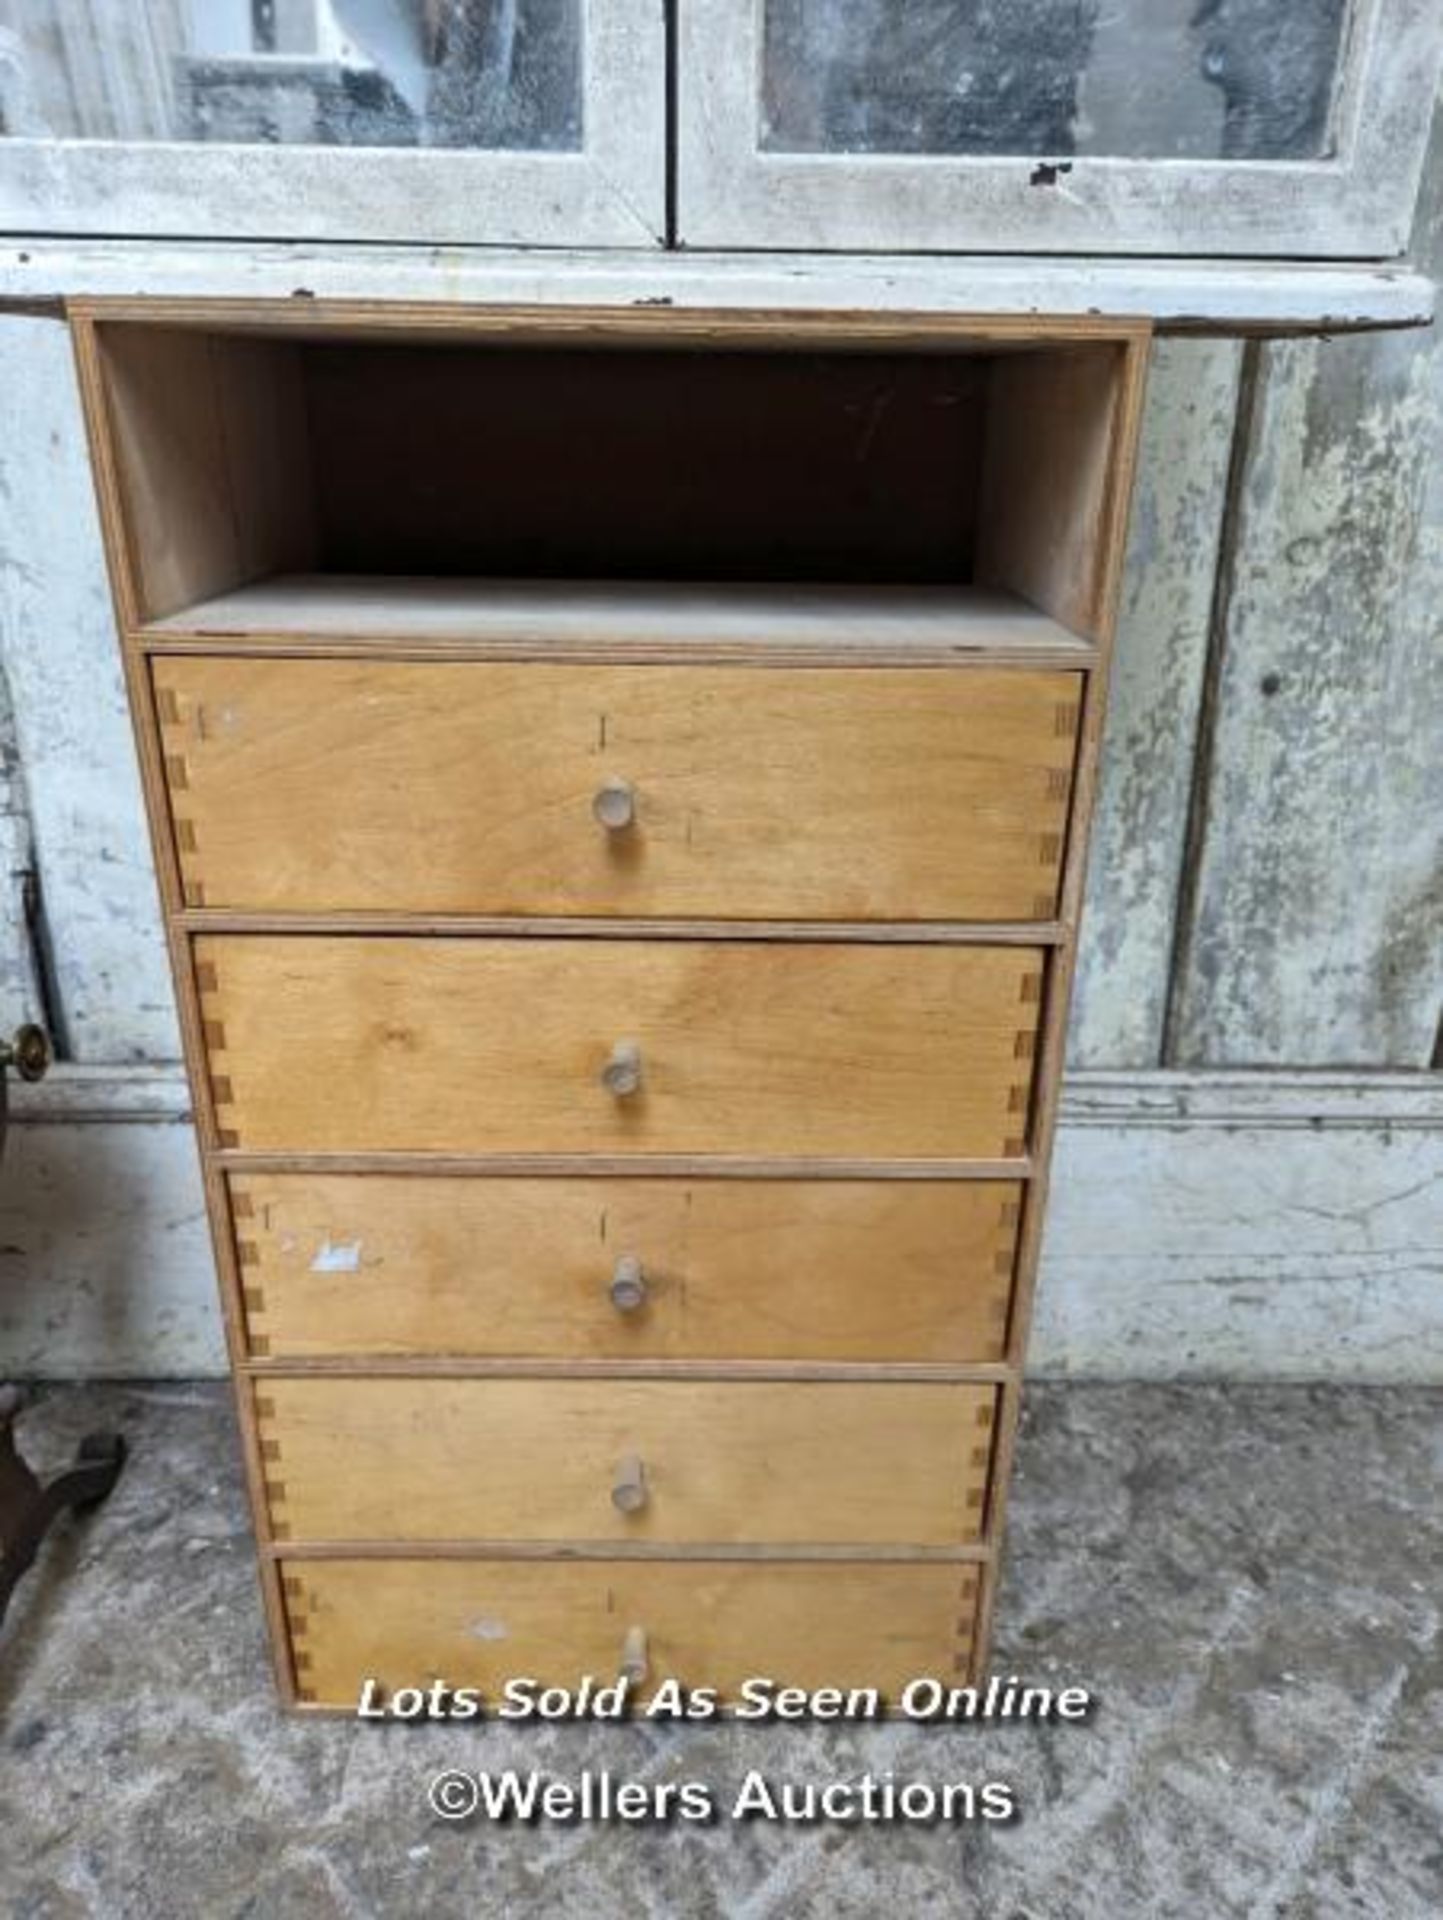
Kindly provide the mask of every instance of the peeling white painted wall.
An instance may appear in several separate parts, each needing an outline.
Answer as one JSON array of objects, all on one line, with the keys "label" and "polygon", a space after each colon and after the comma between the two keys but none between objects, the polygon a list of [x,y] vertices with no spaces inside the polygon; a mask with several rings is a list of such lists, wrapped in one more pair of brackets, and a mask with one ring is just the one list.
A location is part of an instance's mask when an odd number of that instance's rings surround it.
[{"label": "peeling white painted wall", "polygon": [[68,330],[58,319],[3,315],[0,326],[0,661],[12,697],[21,782],[27,796],[54,989],[56,1040],[68,1057],[85,1063],[178,1058],[179,1043],[128,712],[126,706]]},{"label": "peeling white painted wall", "polygon": [[1179,892],[1187,849],[1200,701],[1206,670],[1243,350],[1235,341],[1172,342],[1157,345],[1150,371],[1090,859],[1083,942],[1079,951],[1069,1058],[1075,1066],[1151,1068],[1161,1063]]},{"label": "peeling white painted wall", "polygon": [[[1260,348],[1219,646],[1208,783],[1194,822],[1199,855],[1173,982],[1178,1015],[1174,1064],[1196,1066],[1392,1066],[1425,1070],[1438,1063],[1443,1012],[1443,341],[1436,326],[1427,332]],[[1414,244],[1424,268],[1443,276],[1443,140],[1437,139]]]}]

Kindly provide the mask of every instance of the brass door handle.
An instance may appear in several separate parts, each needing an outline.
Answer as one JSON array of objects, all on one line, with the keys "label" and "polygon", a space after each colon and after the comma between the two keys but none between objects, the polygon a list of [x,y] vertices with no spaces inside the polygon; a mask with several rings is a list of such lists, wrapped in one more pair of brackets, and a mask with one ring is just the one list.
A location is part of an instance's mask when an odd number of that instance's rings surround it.
[{"label": "brass door handle", "polygon": [[626,1254],[619,1257],[615,1264],[609,1288],[611,1302],[618,1312],[629,1314],[637,1311],[645,1304],[647,1297],[647,1285],[641,1262],[635,1255]]},{"label": "brass door handle", "polygon": [[633,1096],[640,1090],[642,1082],[642,1059],[640,1045],[635,1040],[619,1040],[613,1046],[601,1074],[601,1082],[606,1091],[619,1099]]},{"label": "brass door handle", "polygon": [[613,1477],[611,1496],[613,1504],[619,1512],[629,1515],[639,1513],[648,1503],[648,1491],[644,1465],[640,1457],[634,1454],[627,1454],[618,1461]]},{"label": "brass door handle", "polygon": [[597,822],[610,833],[619,833],[635,825],[636,799],[635,790],[629,782],[618,778],[609,778],[597,790],[592,799],[592,813]]},{"label": "brass door handle", "polygon": [[52,1062],[52,1051],[48,1035],[42,1027],[28,1023],[17,1028],[8,1040],[0,1040],[0,1071],[11,1068],[23,1081],[34,1082],[44,1077]]}]

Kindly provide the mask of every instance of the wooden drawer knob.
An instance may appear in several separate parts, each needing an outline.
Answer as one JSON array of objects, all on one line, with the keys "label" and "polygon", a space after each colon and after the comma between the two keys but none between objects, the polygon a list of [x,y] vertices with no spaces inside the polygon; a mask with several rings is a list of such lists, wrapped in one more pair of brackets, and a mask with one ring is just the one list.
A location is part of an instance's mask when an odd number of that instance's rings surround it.
[{"label": "wooden drawer knob", "polygon": [[621,1512],[629,1515],[638,1513],[647,1505],[648,1493],[644,1464],[638,1455],[628,1454],[618,1462],[614,1474],[611,1494],[613,1505]]},{"label": "wooden drawer knob", "polygon": [[647,1637],[644,1629],[634,1625],[626,1631],[622,1646],[620,1665],[620,1677],[637,1686],[646,1680],[649,1670]]},{"label": "wooden drawer knob", "polygon": [[634,825],[636,812],[636,795],[631,783],[621,779],[612,778],[605,781],[593,796],[592,809],[596,821],[610,833],[622,832]]},{"label": "wooden drawer knob", "polygon": [[642,1079],[642,1060],[640,1045],[632,1040],[620,1040],[613,1046],[601,1075],[603,1087],[616,1098],[632,1097],[640,1090]]},{"label": "wooden drawer knob", "polygon": [[635,1313],[646,1303],[647,1285],[641,1262],[635,1255],[627,1254],[619,1257],[615,1264],[609,1290],[611,1302],[620,1313]]}]

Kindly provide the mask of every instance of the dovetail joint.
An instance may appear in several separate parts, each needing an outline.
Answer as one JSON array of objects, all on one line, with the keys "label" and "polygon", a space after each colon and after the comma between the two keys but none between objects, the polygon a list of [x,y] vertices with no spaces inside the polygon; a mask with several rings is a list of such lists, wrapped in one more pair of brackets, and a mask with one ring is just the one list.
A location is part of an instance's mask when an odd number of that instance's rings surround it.
[{"label": "dovetail joint", "polygon": [[179,874],[182,902],[188,907],[202,907],[207,903],[204,879],[200,868],[198,839],[194,820],[182,811],[176,797],[191,790],[191,762],[175,737],[183,729],[185,717],[181,701],[173,688],[157,686],[155,690],[155,709],[161,737],[163,766]]},{"label": "dovetail joint", "polygon": [[302,1677],[313,1672],[313,1654],[297,1643],[310,1637],[310,1622],[307,1610],[307,1596],[304,1583],[298,1576],[288,1575],[282,1579],[283,1606],[289,1643],[288,1650],[293,1675],[296,1681],[296,1698],[303,1703],[312,1703],[317,1696],[314,1687],[301,1684]]},{"label": "dovetail joint", "polygon": [[218,973],[214,961],[196,961],[192,972],[200,1002],[200,1023],[210,1075],[211,1101],[215,1116],[217,1144],[225,1150],[240,1145],[239,1130],[225,1124],[225,1110],[234,1106],[234,1088],[229,1074],[218,1070],[222,1056],[228,1051],[225,1025],[216,1006],[208,1003],[219,993]]}]

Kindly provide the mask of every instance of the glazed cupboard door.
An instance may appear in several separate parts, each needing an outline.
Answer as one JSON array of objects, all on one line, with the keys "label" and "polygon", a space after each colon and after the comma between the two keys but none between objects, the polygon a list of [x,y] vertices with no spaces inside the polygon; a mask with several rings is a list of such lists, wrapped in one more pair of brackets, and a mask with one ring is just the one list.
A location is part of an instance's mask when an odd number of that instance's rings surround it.
[{"label": "glazed cupboard door", "polygon": [[665,29],[663,0],[384,0],[0,0],[0,229],[24,233],[636,247],[658,245],[665,223]]},{"label": "glazed cupboard door", "polygon": [[1438,0],[792,0],[141,0],[0,0],[0,230],[17,233],[530,246],[905,251],[1379,259],[1404,251],[1434,96],[1443,23]]},{"label": "glazed cupboard door", "polygon": [[687,246],[1371,258],[1404,251],[1435,94],[1443,16],[1436,0],[1052,0],[726,0],[681,0],[678,72],[679,234]]}]

